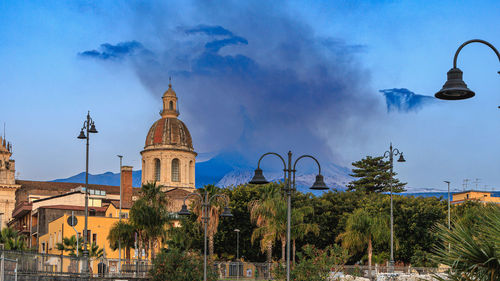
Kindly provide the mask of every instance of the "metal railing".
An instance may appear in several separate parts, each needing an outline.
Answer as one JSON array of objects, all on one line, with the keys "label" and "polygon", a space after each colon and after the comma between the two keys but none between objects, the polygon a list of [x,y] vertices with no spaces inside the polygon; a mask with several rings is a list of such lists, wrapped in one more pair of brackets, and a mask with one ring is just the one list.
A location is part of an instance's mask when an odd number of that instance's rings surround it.
[{"label": "metal railing", "polygon": [[220,280],[268,280],[272,279],[272,269],[274,265],[271,263],[260,263],[238,262],[216,262],[214,266]]}]

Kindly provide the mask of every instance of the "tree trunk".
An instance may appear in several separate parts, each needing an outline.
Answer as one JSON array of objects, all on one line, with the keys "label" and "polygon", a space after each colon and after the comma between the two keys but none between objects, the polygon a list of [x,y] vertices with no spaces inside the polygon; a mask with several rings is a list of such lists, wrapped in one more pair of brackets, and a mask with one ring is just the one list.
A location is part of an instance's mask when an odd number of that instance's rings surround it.
[{"label": "tree trunk", "polygon": [[282,249],[282,262],[285,262],[285,257],[286,253],[285,255],[286,245],[286,241],[285,239],[281,239]]},{"label": "tree trunk", "polygon": [[209,250],[209,258],[211,259],[213,257],[214,253],[214,235],[212,234],[210,234],[208,238],[209,238],[208,244]]},{"label": "tree trunk", "polygon": [[267,256],[266,258],[268,263],[271,263],[272,261],[272,243],[269,242],[267,246]]},{"label": "tree trunk", "polygon": [[371,275],[372,257],[372,242],[371,235],[368,240],[368,274],[370,281],[371,279]]},{"label": "tree trunk", "polygon": [[294,238],[293,243],[292,247],[293,246],[292,252],[293,254],[292,253],[293,260],[293,264],[295,264],[296,248],[296,241]]},{"label": "tree trunk", "polygon": [[131,250],[128,246],[126,249],[126,253],[125,253],[127,261],[131,260],[130,259],[130,250]]}]

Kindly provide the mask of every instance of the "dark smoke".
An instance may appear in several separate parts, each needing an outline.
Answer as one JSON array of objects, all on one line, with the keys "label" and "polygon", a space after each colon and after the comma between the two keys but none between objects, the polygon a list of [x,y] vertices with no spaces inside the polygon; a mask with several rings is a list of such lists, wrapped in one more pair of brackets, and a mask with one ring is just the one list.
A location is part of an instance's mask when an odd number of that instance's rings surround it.
[{"label": "dark smoke", "polygon": [[103,60],[119,60],[131,55],[132,55],[143,48],[142,44],[136,41],[130,41],[128,42],[122,42],[114,45],[107,43],[100,45],[100,51],[96,50],[90,50],[79,53],[79,56]]},{"label": "dark smoke", "polygon": [[416,112],[420,110],[423,106],[434,103],[437,101],[434,97],[416,94],[404,88],[398,89],[390,89],[380,90],[381,94],[382,92],[386,98],[387,112],[395,111],[403,113]]},{"label": "dark smoke", "polygon": [[[313,154],[324,161],[334,161],[339,152],[331,140],[338,138],[367,139],[370,133],[364,130],[384,116],[379,96],[370,87],[370,74],[358,62],[357,53],[364,50],[362,45],[345,43],[341,38],[317,36],[307,24],[297,21],[296,17],[287,14],[285,8],[272,2],[226,2],[223,9],[212,6],[207,2],[202,1],[189,8],[190,14],[186,15],[170,11],[183,9],[154,5],[145,5],[135,8],[134,23],[137,45],[152,51],[145,52],[126,52],[143,84],[159,99],[168,86],[168,76],[173,76],[173,86],[179,98],[181,113],[180,117],[188,126],[193,136],[195,148],[198,152],[236,151],[253,163],[260,154],[269,151],[285,152],[290,149],[297,153]],[[95,56],[103,58],[112,54],[108,47],[113,45],[105,44]],[[114,46],[124,46],[125,42]]]}]

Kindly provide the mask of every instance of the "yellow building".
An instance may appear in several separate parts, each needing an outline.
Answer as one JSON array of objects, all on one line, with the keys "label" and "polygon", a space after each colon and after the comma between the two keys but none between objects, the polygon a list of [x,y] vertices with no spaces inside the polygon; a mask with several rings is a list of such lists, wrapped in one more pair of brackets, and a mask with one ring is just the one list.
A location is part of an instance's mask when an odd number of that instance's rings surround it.
[{"label": "yellow building", "polygon": [[474,201],[486,204],[489,203],[493,203],[500,204],[500,197],[491,197],[492,193],[490,192],[484,191],[480,191],[468,190],[470,191],[465,191],[453,194],[451,203],[454,204],[459,204],[463,203],[467,201]]},{"label": "yellow building", "polygon": [[[117,272],[117,268],[119,257],[118,250],[114,251],[110,248],[107,238],[110,230],[115,223],[119,221],[118,215],[118,210],[112,203],[107,208],[105,217],[89,216],[88,219],[89,234],[88,239],[89,244],[96,244],[99,248],[103,250],[106,259],[105,261],[111,273]],[[50,222],[48,226],[48,232],[44,235],[39,237],[39,252],[43,253],[61,255],[59,254],[68,255],[68,252],[63,253],[57,249],[57,243],[62,243],[63,238],[69,238],[76,235],[75,228],[78,233],[78,236],[81,237],[84,227],[84,221],[85,217],[81,215],[76,215],[77,225],[73,228],[67,222],[70,215],[64,213],[64,215]],[[90,265],[94,274],[97,273],[98,268],[97,266],[101,259],[92,259]],[[122,248],[122,259],[125,260],[125,248]],[[122,208],[122,212],[128,216],[129,210]],[[124,217],[123,221],[128,221]],[[79,257],[83,254],[79,252]]]}]

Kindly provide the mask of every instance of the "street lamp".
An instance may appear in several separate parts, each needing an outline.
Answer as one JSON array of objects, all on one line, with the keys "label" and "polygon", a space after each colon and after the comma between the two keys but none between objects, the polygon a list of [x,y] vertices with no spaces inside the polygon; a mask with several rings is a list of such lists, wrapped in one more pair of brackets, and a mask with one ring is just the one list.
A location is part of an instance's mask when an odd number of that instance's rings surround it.
[{"label": "street lamp", "polygon": [[212,200],[218,197],[224,199],[226,202],[223,213],[219,216],[224,217],[233,217],[228,206],[229,201],[227,197],[223,195],[219,194],[215,194],[209,197],[209,192],[206,190],[203,196],[198,193],[191,193],[186,196],[183,201],[183,205],[181,206],[181,210],[177,213],[180,215],[189,215],[191,214],[187,207],[186,202],[187,198],[193,196],[198,196],[202,205],[202,218],[204,225],[204,281],[208,280],[207,279],[207,227],[209,219],[209,212],[211,205]]},{"label": "street lamp", "polygon": [[445,181],[443,182],[447,183],[448,187],[448,227],[450,230],[451,226],[451,220],[450,203],[450,181]]},{"label": "street lamp", "polygon": [[[486,41],[478,39],[474,39],[465,42],[458,48],[455,54],[453,62],[453,68],[448,71],[447,76],[447,80],[440,91],[435,94],[435,97],[440,99],[447,100],[461,100],[470,98],[474,97],[475,93],[471,90],[467,88],[467,86],[463,80],[463,73],[457,66],[457,59],[458,55],[462,48],[471,43],[481,43],[486,45],[490,47],[496,54],[500,62],[500,53],[493,45]],[[500,74],[500,71],[497,72]]]},{"label": "street lamp", "polygon": [[[120,162],[120,192],[119,211],[119,221],[121,224],[122,212],[122,199],[123,201],[122,194],[122,182],[121,178],[122,166],[122,160],[123,156],[121,155],[117,155],[118,158],[119,156]],[[121,236],[120,236],[118,241],[119,251],[119,256],[118,271],[121,276]]]},{"label": "street lamp", "polygon": [[236,254],[237,268],[237,279],[239,279],[240,272],[239,269],[239,236],[240,230],[238,229],[234,229],[234,232],[238,233],[237,234],[237,245],[236,250],[237,250]]},{"label": "street lamp", "polygon": [[[390,187],[390,267],[394,266],[394,254],[393,250],[394,230],[393,225],[394,227],[393,218],[393,189],[392,182],[390,179],[389,183]],[[399,155],[400,155],[399,159],[396,161],[401,162],[407,162],[404,158],[403,153],[401,152],[396,148],[393,149],[392,143],[390,143],[390,149],[384,153],[383,157],[386,158],[388,157],[390,162],[390,173],[392,178],[393,170],[393,157]]]},{"label": "street lamp", "polygon": [[85,275],[89,272],[88,266],[88,262],[89,254],[87,247],[88,239],[88,200],[88,177],[89,155],[89,139],[91,133],[98,133],[95,127],[94,121],[90,118],[90,113],[88,112],[86,119],[83,124],[80,134],[77,138],[80,139],[86,139],[86,163],[85,186],[85,210],[84,233],[84,243],[83,256],[85,261],[82,269]]},{"label": "street lamp", "polygon": [[287,195],[287,237],[286,260],[287,281],[291,280],[290,279],[290,244],[291,222],[291,197],[292,189],[295,188],[295,183],[296,165],[299,160],[303,158],[311,158],[317,163],[319,170],[318,174],[314,183],[309,189],[316,190],[327,190],[328,188],[324,182],[323,176],[321,174],[321,168],[319,163],[317,159],[312,156],[308,155],[303,155],[297,158],[294,163],[292,168],[292,153],[290,150],[288,153],[288,166],[283,157],[278,154],[273,152],[269,152],[262,155],[258,161],[257,170],[256,168],[254,176],[249,183],[252,184],[265,184],[269,182],[264,178],[262,170],[260,168],[260,163],[263,158],[268,155],[274,155],[280,158],[284,166],[284,184],[285,182],[284,190]]}]

